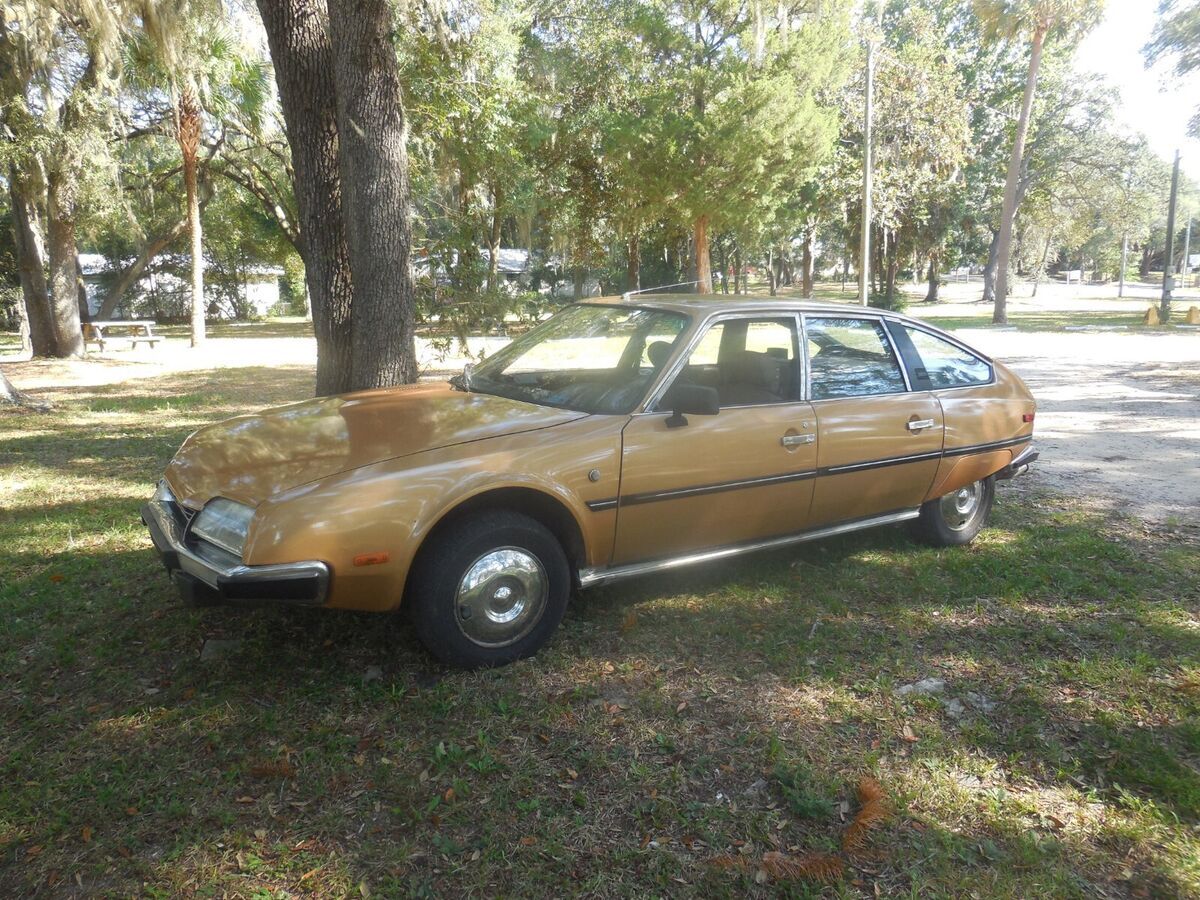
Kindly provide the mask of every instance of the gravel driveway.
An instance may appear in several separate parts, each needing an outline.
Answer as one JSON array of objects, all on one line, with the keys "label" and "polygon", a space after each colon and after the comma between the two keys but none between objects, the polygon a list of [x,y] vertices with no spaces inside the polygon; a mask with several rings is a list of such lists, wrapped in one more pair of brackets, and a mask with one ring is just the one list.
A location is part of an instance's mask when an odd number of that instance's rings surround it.
[{"label": "gravel driveway", "polygon": [[1128,513],[1151,522],[1200,526],[1200,330],[1169,333],[1084,332],[1042,333],[965,329],[957,333],[964,341],[1006,363],[1025,379],[1038,400],[1035,441],[1042,455],[1031,474],[1034,481],[1114,511]]}]

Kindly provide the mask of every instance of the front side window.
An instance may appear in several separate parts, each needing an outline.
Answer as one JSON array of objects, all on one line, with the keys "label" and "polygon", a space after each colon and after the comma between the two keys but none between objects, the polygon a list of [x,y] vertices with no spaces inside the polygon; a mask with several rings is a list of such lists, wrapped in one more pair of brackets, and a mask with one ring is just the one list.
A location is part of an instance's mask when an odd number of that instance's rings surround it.
[{"label": "front side window", "polygon": [[635,408],[675,350],[675,344],[689,323],[687,315],[658,309],[584,304],[572,306],[518,338],[479,365],[466,383],[457,379],[455,384],[471,391],[496,395],[522,401],[590,413],[625,414]]},{"label": "front side window", "polygon": [[817,400],[898,393],[906,391],[906,386],[900,365],[879,320],[842,317],[815,317],[806,319],[810,374],[811,400]]},{"label": "front side window", "polygon": [[708,329],[690,353],[686,364],[676,379],[675,384],[692,384],[715,388],[721,408],[758,405],[795,401],[799,395],[796,360],[795,319],[735,319],[717,322]]},{"label": "front side window", "polygon": [[[992,373],[990,365],[973,354],[954,344],[922,330],[905,326],[905,330],[920,358],[925,375],[933,388],[949,388],[990,383]],[[920,377],[921,373],[919,369],[916,374]]]}]

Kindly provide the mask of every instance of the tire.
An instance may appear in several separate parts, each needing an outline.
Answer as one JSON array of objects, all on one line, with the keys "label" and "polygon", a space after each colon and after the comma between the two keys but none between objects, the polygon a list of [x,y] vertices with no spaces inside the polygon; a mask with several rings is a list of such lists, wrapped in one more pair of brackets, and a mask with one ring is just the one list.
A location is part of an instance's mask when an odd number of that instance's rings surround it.
[{"label": "tire", "polygon": [[417,560],[405,599],[417,636],[430,653],[445,664],[462,669],[500,666],[534,654],[548,641],[562,619],[572,588],[571,569],[561,544],[545,526],[524,514],[508,511],[487,511],[470,515],[439,530]]},{"label": "tire", "polygon": [[986,524],[994,499],[994,478],[988,477],[938,498],[928,501],[921,506],[919,517],[911,523],[912,532],[918,540],[936,547],[962,546],[971,543]]}]

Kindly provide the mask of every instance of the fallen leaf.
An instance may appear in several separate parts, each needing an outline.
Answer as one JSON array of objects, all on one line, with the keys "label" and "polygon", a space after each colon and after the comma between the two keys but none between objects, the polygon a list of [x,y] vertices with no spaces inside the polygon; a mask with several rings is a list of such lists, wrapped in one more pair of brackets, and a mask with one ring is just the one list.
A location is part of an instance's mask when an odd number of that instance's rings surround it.
[{"label": "fallen leaf", "polygon": [[915,743],[920,739],[915,734],[909,725],[905,724],[902,730],[902,737],[906,742]]},{"label": "fallen leaf", "polygon": [[688,705],[687,701],[681,701],[677,706],[675,711],[677,714],[680,713],[686,709]]},{"label": "fallen leaf", "polygon": [[130,816],[136,816],[139,811],[135,806],[130,806],[125,808],[125,813]]},{"label": "fallen leaf", "polygon": [[235,799],[235,802],[241,804],[251,804],[255,802],[255,798],[248,796],[240,796]]},{"label": "fallen leaf", "polygon": [[294,766],[286,760],[275,760],[261,763],[251,766],[250,773],[252,777],[261,779],[272,778],[293,778],[296,773]]},{"label": "fallen leaf", "polygon": [[84,825],[81,832],[82,839],[85,844],[91,842],[93,835],[93,828],[89,825]]},{"label": "fallen leaf", "polygon": [[454,787],[449,787],[442,796],[443,801],[447,803],[451,802],[455,799],[456,793]]},{"label": "fallen leaf", "polygon": [[638,619],[637,613],[631,611],[625,615],[619,627],[620,633],[625,634],[629,632],[636,626]]},{"label": "fallen leaf", "polygon": [[520,838],[520,844],[524,846],[534,846],[537,842],[537,838],[533,836],[524,836]]},{"label": "fallen leaf", "polygon": [[49,580],[54,583],[61,583],[65,580],[65,576],[61,574],[53,574],[49,576]]}]

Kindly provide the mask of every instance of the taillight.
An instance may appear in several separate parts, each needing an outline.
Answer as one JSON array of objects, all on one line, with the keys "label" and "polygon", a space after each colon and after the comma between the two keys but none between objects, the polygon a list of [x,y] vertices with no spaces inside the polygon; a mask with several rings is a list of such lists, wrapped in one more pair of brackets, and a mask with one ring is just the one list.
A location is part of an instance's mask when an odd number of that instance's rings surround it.
[{"label": "taillight", "polygon": [[1035,418],[1035,413],[1027,413],[1022,415],[1022,419],[1023,423],[1033,423]]}]

